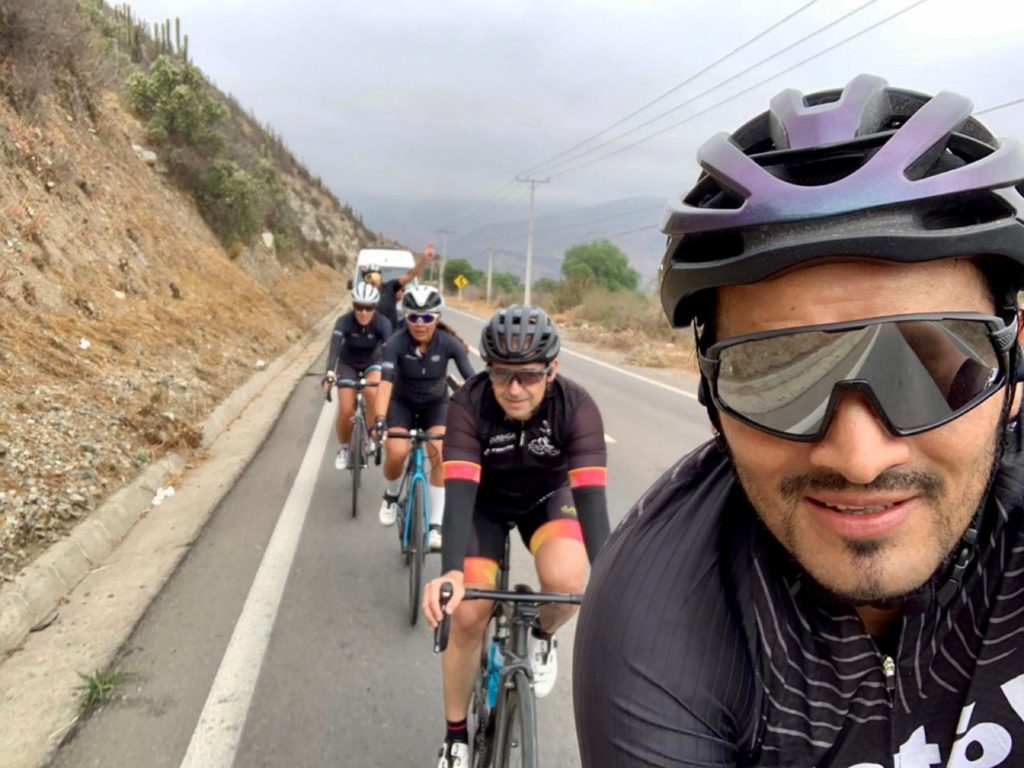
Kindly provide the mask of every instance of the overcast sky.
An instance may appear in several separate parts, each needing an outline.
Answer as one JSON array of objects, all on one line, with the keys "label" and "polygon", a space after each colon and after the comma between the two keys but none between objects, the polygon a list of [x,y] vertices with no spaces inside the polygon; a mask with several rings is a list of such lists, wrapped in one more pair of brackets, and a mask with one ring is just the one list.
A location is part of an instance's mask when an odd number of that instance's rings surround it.
[{"label": "overcast sky", "polygon": [[[412,245],[436,239],[435,230],[449,228],[465,233],[491,221],[526,217],[527,188],[512,179],[614,123],[807,4],[809,0],[605,0],[505,0],[405,0],[131,0],[132,10],[151,22],[178,15],[190,39],[190,55],[209,77],[282,135],[293,151],[371,226]],[[812,90],[836,87],[863,70],[887,78],[892,84],[927,92],[947,89],[967,94],[979,110],[1024,96],[1024,70],[1021,65],[1024,15],[1018,2],[996,0],[927,0],[891,21],[764,84],[756,84],[913,4],[914,0],[818,0],[767,35],[584,148],[603,142],[728,80],[726,84],[627,137],[568,165],[539,167],[533,175],[552,180],[537,191],[537,214],[639,195],[676,196],[691,184],[696,174],[694,155],[701,142],[716,131],[730,130],[766,108],[769,98],[784,87]],[[998,135],[1024,136],[1024,104],[983,117]],[[597,158],[709,107],[715,107],[656,138],[604,159]],[[854,10],[850,17],[742,75],[744,70]],[[714,104],[750,88],[725,105]]]}]

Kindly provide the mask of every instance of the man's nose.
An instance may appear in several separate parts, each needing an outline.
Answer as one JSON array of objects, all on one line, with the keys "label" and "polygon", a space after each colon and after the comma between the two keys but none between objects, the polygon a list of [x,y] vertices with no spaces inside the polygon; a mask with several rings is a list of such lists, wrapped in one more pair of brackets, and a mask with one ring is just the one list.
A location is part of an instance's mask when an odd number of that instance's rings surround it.
[{"label": "man's nose", "polygon": [[870,403],[863,395],[856,393],[846,393],[841,395],[824,438],[811,449],[810,460],[815,466],[840,473],[852,483],[869,484],[886,470],[906,464],[910,458],[910,448],[908,440],[891,434]]}]

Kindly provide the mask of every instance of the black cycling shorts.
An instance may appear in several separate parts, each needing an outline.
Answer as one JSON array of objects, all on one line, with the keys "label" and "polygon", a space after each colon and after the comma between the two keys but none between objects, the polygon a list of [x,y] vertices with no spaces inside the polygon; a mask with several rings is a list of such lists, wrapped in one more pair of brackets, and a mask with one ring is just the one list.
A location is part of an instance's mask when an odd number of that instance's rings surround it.
[{"label": "black cycling shorts", "polygon": [[348,363],[343,362],[339,362],[337,366],[337,380],[339,387],[342,381],[353,382],[357,381],[360,375],[364,375],[372,371],[382,371],[382,363],[378,360],[367,362],[363,367],[358,368]]},{"label": "black cycling shorts", "polygon": [[386,421],[388,427],[409,429],[416,428],[428,430],[434,427],[446,425],[446,421],[448,405],[448,398],[423,406],[414,406],[397,399],[392,399],[389,405]]},{"label": "black cycling shorts", "polygon": [[517,528],[523,542],[534,555],[545,542],[558,538],[565,538],[578,541],[583,545],[582,530],[577,517],[577,512],[570,488],[566,485],[544,497],[526,512],[505,510],[478,504],[474,510],[470,537],[463,565],[464,583],[494,588],[496,584],[499,563],[504,554],[506,539],[511,527]]}]

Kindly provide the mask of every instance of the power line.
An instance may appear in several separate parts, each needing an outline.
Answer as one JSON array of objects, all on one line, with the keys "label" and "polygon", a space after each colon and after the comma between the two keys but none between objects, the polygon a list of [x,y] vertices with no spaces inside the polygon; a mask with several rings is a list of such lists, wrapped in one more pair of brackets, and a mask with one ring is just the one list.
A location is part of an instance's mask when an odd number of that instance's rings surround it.
[{"label": "power line", "polygon": [[973,113],[978,116],[1004,109],[1024,102],[1024,96],[995,106]]},{"label": "power line", "polygon": [[684,87],[712,69],[778,28],[811,6],[819,0],[811,0],[804,5],[781,19],[684,80],[632,112],[593,135],[521,173],[521,175],[527,175],[571,153],[626,122],[648,108]]},{"label": "power line", "polygon": [[574,162],[584,157],[608,146],[654,123],[749,73],[770,61],[790,51],[816,36],[839,24],[879,1],[877,0],[868,0],[861,5],[813,31],[781,49],[747,67],[739,72],[721,81],[675,106],[603,142],[552,165],[552,170]]},{"label": "power line", "polygon": [[824,49],[704,109],[637,140],[596,158],[551,174],[553,178],[584,168],[611,157],[663,134],[742,96],[791,71],[842,46],[923,4],[926,0],[915,0],[917,1],[899,11]]}]

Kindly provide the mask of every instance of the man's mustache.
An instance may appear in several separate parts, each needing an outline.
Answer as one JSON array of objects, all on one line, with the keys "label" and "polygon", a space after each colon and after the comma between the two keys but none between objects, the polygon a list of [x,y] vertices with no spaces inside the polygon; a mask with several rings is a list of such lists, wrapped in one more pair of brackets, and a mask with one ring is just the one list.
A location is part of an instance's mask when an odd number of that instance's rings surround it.
[{"label": "man's mustache", "polygon": [[925,471],[907,471],[894,469],[883,472],[870,483],[866,484],[853,483],[839,473],[826,471],[804,473],[783,478],[778,485],[779,491],[783,497],[793,501],[817,491],[842,492],[852,491],[862,493],[889,491],[914,491],[916,495],[920,495],[932,500],[938,499],[945,493],[945,483],[939,475]]}]

